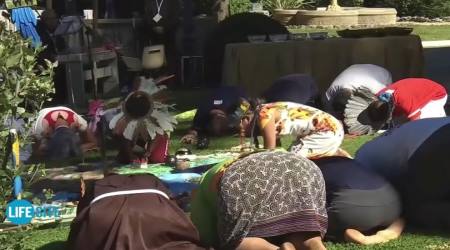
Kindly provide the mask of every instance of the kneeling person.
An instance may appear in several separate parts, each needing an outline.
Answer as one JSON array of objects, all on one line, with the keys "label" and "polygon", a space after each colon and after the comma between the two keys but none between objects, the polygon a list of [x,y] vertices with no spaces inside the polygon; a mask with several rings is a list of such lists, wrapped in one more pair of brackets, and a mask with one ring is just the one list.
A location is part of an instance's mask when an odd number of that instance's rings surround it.
[{"label": "kneeling person", "polygon": [[[386,242],[399,237],[403,229],[403,223],[400,218],[401,208],[400,196],[391,184],[386,180],[377,174],[365,169],[352,159],[343,157],[328,157],[319,159],[314,161],[320,169],[325,180],[327,196],[327,207],[329,222],[327,236],[332,239],[341,240],[344,236],[346,240],[362,244],[373,244]],[[366,236],[362,234],[375,232],[379,229],[384,229],[371,236]]]},{"label": "kneeling person", "polygon": [[81,155],[81,153],[96,148],[97,145],[95,137],[92,132],[88,129],[86,120],[84,119],[74,111],[65,107],[55,107],[51,108],[46,108],[40,111],[33,129],[33,136],[35,140],[35,144],[33,146],[33,154],[36,156],[43,156],[51,160],[61,160],[65,158],[77,156]]},{"label": "kneeling person", "polygon": [[78,250],[103,249],[171,249],[197,250],[204,249],[199,243],[198,233],[190,220],[170,197],[170,193],[162,183],[154,175],[133,175],[129,176],[117,175],[111,175],[95,183],[93,187],[87,188],[77,208],[77,216],[72,223],[68,241],[70,249]]},{"label": "kneeling person", "polygon": [[192,204],[191,218],[199,230],[202,241],[209,245],[223,249],[259,250],[264,249],[313,249],[325,249],[322,240],[327,228],[327,216],[325,208],[325,184],[320,171],[314,163],[307,159],[288,152],[272,151],[256,153],[216,165],[205,174],[201,181],[200,187],[194,197]]}]

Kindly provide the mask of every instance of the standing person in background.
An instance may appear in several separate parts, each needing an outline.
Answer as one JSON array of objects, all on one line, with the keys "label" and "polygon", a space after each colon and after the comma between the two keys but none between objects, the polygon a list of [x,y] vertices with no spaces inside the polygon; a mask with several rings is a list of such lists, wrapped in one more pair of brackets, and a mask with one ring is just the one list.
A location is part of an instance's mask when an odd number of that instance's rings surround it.
[{"label": "standing person in background", "polygon": [[179,24],[180,8],[180,4],[179,0],[145,0],[144,5],[144,20],[141,34],[142,46],[164,44],[167,61],[166,66],[166,74],[174,74],[177,70],[177,60],[176,41],[175,36],[177,28]]},{"label": "standing person in background", "polygon": [[[48,60],[53,63],[57,61],[58,50],[64,48],[64,42],[61,37],[54,37],[53,34],[59,24],[59,18],[56,12],[52,10],[46,10],[41,14],[40,19],[37,24],[36,29],[41,39],[42,44],[45,48],[39,55],[37,59],[37,64],[46,68],[46,64],[45,60]],[[55,92],[54,96],[52,100],[52,104],[64,104],[66,100],[67,94],[67,90],[65,78],[65,71],[64,66],[61,65],[55,68],[55,74],[53,78],[55,88]]]}]

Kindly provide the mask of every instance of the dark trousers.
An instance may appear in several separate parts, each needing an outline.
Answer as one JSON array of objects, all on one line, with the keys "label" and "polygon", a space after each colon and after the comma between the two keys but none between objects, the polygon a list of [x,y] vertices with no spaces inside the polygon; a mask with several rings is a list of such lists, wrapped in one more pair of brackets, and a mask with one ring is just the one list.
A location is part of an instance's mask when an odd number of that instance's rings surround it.
[{"label": "dark trousers", "polygon": [[401,203],[400,198],[396,190],[390,185],[386,185],[377,189],[369,190],[343,189],[335,193],[332,200],[327,208],[328,214],[328,224],[327,238],[335,240],[342,240],[346,229],[356,229],[363,232],[370,232],[379,228],[388,226],[393,223],[396,219],[400,217],[401,209]]}]

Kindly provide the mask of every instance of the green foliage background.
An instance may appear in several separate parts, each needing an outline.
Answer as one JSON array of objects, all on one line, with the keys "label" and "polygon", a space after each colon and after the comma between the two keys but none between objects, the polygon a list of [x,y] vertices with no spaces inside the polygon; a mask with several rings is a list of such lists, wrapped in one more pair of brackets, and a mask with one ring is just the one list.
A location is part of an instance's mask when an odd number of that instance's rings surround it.
[{"label": "green foliage background", "polygon": [[[450,16],[450,0],[339,0],[339,4],[342,6],[351,7],[361,6],[372,7],[389,7],[396,8],[399,16],[415,16],[438,17]],[[264,4],[265,9],[270,10],[274,9],[274,6],[280,3],[287,8],[293,8],[296,6],[300,6],[301,8],[322,7],[329,6],[330,0],[261,0]],[[250,11],[251,7],[251,0],[230,0],[230,10],[231,14],[235,14]],[[215,0],[195,0],[196,13],[212,14],[211,10]]]},{"label": "green foliage background", "polygon": [[11,187],[14,176],[22,176],[24,181],[25,187],[34,179],[42,167],[38,165],[34,165],[28,166],[22,165],[17,169],[13,168],[3,168],[7,163],[6,153],[9,130],[14,127],[12,121],[19,118],[25,122],[25,129],[19,135],[21,146],[31,143],[31,128],[35,117],[46,101],[50,100],[50,94],[54,92],[53,83],[53,69],[55,65],[46,60],[46,65],[38,65],[37,60],[38,54],[42,51],[42,47],[32,49],[30,40],[25,40],[17,33],[13,31],[7,30],[2,22],[0,22],[0,129],[0,174],[0,222],[4,217],[5,207],[12,195]]},{"label": "green foliage background", "polygon": [[365,0],[364,5],[368,7],[391,7],[396,8],[399,16],[418,16],[437,17],[450,16],[450,0]]}]

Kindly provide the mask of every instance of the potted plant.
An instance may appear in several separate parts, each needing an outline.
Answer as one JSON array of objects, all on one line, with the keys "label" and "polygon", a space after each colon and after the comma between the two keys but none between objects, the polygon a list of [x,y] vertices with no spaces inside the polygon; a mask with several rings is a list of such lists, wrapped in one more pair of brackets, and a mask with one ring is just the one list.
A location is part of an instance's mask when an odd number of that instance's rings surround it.
[{"label": "potted plant", "polygon": [[272,12],[272,17],[276,20],[280,22],[281,24],[286,25],[293,24],[294,19],[293,18],[297,13],[300,8],[308,7],[314,2],[310,0],[263,0],[264,6],[267,9]]}]

